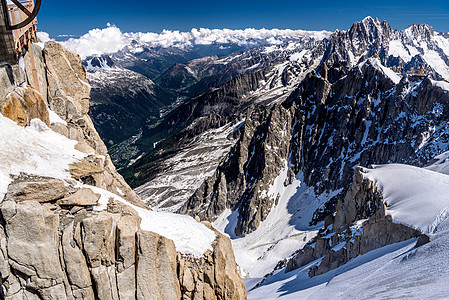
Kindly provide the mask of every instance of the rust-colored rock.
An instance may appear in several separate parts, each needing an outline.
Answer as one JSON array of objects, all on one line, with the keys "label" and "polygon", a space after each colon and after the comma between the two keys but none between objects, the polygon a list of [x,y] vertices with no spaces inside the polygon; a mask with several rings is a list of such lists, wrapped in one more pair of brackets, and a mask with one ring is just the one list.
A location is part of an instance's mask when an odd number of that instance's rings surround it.
[{"label": "rust-colored rock", "polygon": [[14,91],[7,95],[4,100],[0,99],[0,112],[5,116],[18,123],[18,125],[23,126],[30,125],[30,121],[35,118],[42,120],[46,125],[50,124],[47,107],[41,95],[34,89],[30,87],[26,88],[18,87]]}]

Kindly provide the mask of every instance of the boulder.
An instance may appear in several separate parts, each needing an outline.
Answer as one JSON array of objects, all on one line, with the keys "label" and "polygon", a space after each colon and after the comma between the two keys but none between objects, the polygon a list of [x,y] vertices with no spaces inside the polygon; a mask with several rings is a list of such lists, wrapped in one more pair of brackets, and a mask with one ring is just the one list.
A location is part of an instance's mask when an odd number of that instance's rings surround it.
[{"label": "boulder", "polygon": [[98,175],[103,173],[104,169],[90,161],[86,159],[83,160],[69,165],[72,178],[78,180],[82,180],[84,183],[96,186],[98,180],[96,180],[97,176]]},{"label": "boulder", "polygon": [[132,216],[138,219],[139,219],[139,225],[140,223],[140,219],[139,215],[135,209],[130,206],[123,203],[112,198],[110,198],[107,207],[107,211],[114,214],[118,214],[122,216]]},{"label": "boulder", "polygon": [[17,202],[30,201],[36,201],[41,203],[53,201],[61,198],[66,195],[66,188],[64,182],[60,180],[54,179],[50,179],[46,180],[40,181],[23,182],[19,182],[13,183],[9,185],[7,194],[5,199],[12,200]]},{"label": "boulder", "polygon": [[419,235],[418,239],[415,245],[415,247],[419,247],[430,242],[430,238],[429,236],[425,234],[420,234],[422,235]]},{"label": "boulder", "polygon": [[2,203],[0,210],[4,224],[5,233],[8,237],[7,242],[8,255],[10,266],[15,274],[18,274],[26,280],[20,284],[38,292],[41,299],[54,299],[51,295],[58,296],[57,299],[66,299],[63,283],[63,273],[59,258],[58,247],[59,231],[59,216],[55,214],[36,201],[27,201],[18,203],[11,201],[6,201]]},{"label": "boulder", "polygon": [[57,204],[61,206],[93,206],[97,205],[101,195],[97,194],[96,194],[90,189],[86,188],[82,188],[73,194],[57,201]]},{"label": "boulder", "polygon": [[0,112],[5,116],[18,123],[18,125],[23,126],[30,125],[30,121],[35,118],[37,118],[44,122],[46,125],[50,125],[48,109],[42,97],[37,90],[30,87],[26,88],[19,87],[7,95],[4,99],[0,99]]}]

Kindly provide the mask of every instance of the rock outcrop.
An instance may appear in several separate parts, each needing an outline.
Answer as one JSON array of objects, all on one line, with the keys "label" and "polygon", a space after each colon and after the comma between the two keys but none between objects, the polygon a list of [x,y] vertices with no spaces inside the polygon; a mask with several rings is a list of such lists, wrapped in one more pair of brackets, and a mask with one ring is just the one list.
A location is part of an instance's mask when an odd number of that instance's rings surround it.
[{"label": "rock outcrop", "polygon": [[76,149],[92,155],[87,158],[82,167],[76,164],[75,179],[81,179],[94,185],[110,191],[137,205],[142,205],[138,196],[132,191],[124,180],[117,172],[108,154],[107,149],[96,131],[92,122],[88,115],[90,86],[86,78],[86,72],[78,55],[64,49],[58,42],[47,42],[43,51],[43,56],[47,73],[47,91],[49,108],[67,123],[56,122],[50,125],[52,129],[70,139],[79,141]]},{"label": "rock outcrop", "polygon": [[[173,241],[155,233],[141,230],[139,217],[136,211],[125,204],[111,201],[106,211],[94,211],[87,203],[67,200],[81,197],[80,194],[87,194],[87,190],[68,185],[67,194],[59,195],[60,199],[41,201],[37,198],[24,200],[16,193],[17,185],[23,184],[26,178],[17,178],[18,183],[10,184],[7,198],[0,205],[1,222],[0,235],[1,252],[0,257],[0,270],[7,299],[179,299],[246,299],[246,291],[236,267],[230,239],[216,232],[217,238],[213,245],[213,251],[208,251],[200,260],[177,253]],[[38,191],[43,189],[35,183],[37,178],[33,178],[34,182],[26,182],[29,191],[34,185]]]},{"label": "rock outcrop", "polygon": [[[156,233],[141,230],[139,213],[129,205],[110,198],[106,208],[98,209],[99,197],[98,188],[106,190],[141,208],[146,207],[117,172],[88,115],[90,89],[79,56],[66,50],[59,43],[47,42],[43,51],[33,46],[36,70],[40,73],[38,88],[31,87],[37,84],[28,76],[28,86],[24,88],[25,73],[15,67],[3,73],[12,75],[4,78],[1,73],[5,68],[0,69],[0,81],[8,91],[0,99],[0,110],[20,126],[28,126],[32,118],[38,118],[55,131],[77,142],[75,148],[86,154],[85,158],[70,165],[68,171],[73,178],[64,180],[23,173],[14,177],[0,206],[0,274],[6,299],[228,299],[246,299],[246,290],[237,269],[230,240],[217,232],[212,251],[206,252],[202,258],[195,258],[178,253],[173,241]],[[26,66],[30,63],[25,57]]]},{"label": "rock outcrop", "polygon": [[358,167],[355,171],[353,182],[343,201],[341,200],[337,203],[335,216],[330,215],[326,221],[325,229],[320,230],[319,234],[302,249],[298,251],[292,259],[287,262],[286,273],[322,258],[321,260],[309,268],[309,276],[316,276],[337,268],[352,259],[375,249],[410,239],[419,237],[418,246],[423,244],[429,237],[418,230],[399,223],[394,223],[391,216],[386,214],[386,208],[382,193],[373,181],[363,176],[364,168]]},{"label": "rock outcrop", "polygon": [[0,103],[1,109],[0,113],[16,122],[21,126],[30,125],[30,121],[35,118],[38,118],[48,125],[50,124],[49,118],[49,114],[47,110],[47,106],[42,97],[34,88],[27,88],[17,87],[15,90],[8,94],[4,100]]}]

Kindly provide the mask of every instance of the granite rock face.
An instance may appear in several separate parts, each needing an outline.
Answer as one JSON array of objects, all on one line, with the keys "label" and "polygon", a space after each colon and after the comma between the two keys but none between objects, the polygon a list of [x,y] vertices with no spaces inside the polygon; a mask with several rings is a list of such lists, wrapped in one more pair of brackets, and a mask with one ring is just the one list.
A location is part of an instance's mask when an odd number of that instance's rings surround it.
[{"label": "granite rock face", "polygon": [[66,188],[64,182],[60,180],[52,179],[46,179],[43,181],[32,181],[18,182],[11,185],[9,189],[9,193],[6,195],[6,199],[14,199],[18,202],[33,200],[40,202],[48,202],[59,199],[65,196],[66,192]]},{"label": "granite rock face", "polygon": [[[238,273],[229,238],[218,234],[212,250],[199,259],[186,257],[177,252],[173,241],[152,232],[143,231],[140,226],[141,220],[136,210],[129,205],[110,199],[106,208],[102,212],[92,208],[98,204],[100,195],[94,193],[89,186],[105,189],[140,207],[146,207],[117,172],[87,113],[89,108],[89,88],[85,76],[85,71],[78,56],[64,49],[58,43],[48,42],[42,53],[34,53],[34,59],[41,60],[36,67],[44,67],[46,76],[38,76],[39,88],[47,91],[48,97],[45,102],[38,91],[31,87],[22,89],[19,74],[7,80],[0,76],[0,82],[10,84],[10,92],[0,99],[0,104],[16,103],[28,105],[16,106],[15,113],[5,115],[22,126],[27,126],[31,119],[36,118],[46,121],[52,129],[69,138],[78,142],[75,148],[87,154],[83,160],[71,164],[68,169],[73,179],[62,180],[27,174],[15,176],[0,204],[0,270],[3,290],[7,299],[217,299],[246,299],[246,293],[242,279]],[[215,276],[195,277],[188,285],[188,289],[197,291],[194,296],[183,287],[183,273],[202,274],[206,259],[208,270]],[[4,100],[21,93],[33,93],[40,102],[37,108],[22,101],[8,102]],[[49,109],[56,113],[59,118],[49,119]],[[28,84],[34,83],[27,73]],[[78,187],[80,182],[85,184],[83,188]],[[35,111],[46,113],[35,114]]]}]

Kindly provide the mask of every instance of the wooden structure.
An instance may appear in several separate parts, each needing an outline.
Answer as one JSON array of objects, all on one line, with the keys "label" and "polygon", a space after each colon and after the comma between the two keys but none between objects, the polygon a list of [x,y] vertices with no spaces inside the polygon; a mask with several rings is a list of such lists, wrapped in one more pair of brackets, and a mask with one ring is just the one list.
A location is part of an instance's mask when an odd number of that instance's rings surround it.
[{"label": "wooden structure", "polygon": [[19,56],[24,54],[27,49],[30,42],[37,41],[36,31],[37,29],[37,23],[36,16],[40,8],[41,0],[36,0],[36,4],[33,0],[1,0],[0,11],[0,64],[16,64]]},{"label": "wooden structure", "polygon": [[[23,27],[13,30],[13,34],[14,44],[16,50],[18,54],[22,54],[24,47],[28,45],[29,42],[37,42],[36,30],[37,32],[37,20],[35,17],[32,21]],[[25,11],[21,9],[14,4],[8,4],[8,11],[10,18],[12,24],[19,24],[25,21],[29,16]],[[18,0],[28,12],[32,12],[34,9],[34,0]]]}]

